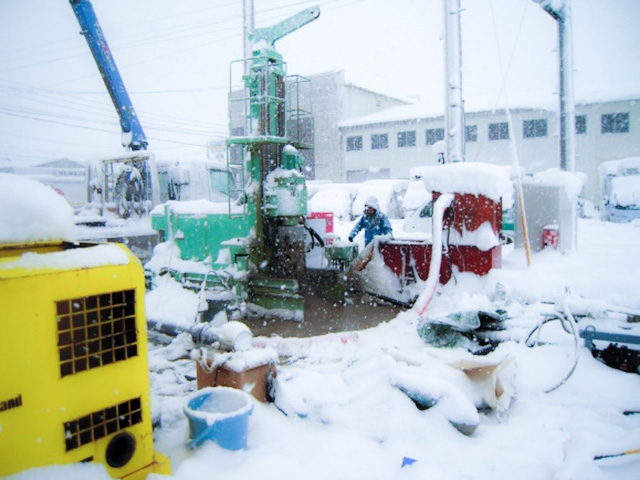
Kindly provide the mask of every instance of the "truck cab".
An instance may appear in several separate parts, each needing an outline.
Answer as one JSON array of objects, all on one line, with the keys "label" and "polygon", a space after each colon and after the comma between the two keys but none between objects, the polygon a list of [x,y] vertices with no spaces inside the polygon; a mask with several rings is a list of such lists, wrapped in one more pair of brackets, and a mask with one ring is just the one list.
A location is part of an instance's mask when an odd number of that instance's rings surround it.
[{"label": "truck cab", "polygon": [[186,201],[204,199],[214,202],[226,202],[237,195],[237,181],[232,171],[224,164],[212,161],[193,161],[165,162],[159,161],[157,166],[158,174],[159,203],[165,203],[171,200]]}]

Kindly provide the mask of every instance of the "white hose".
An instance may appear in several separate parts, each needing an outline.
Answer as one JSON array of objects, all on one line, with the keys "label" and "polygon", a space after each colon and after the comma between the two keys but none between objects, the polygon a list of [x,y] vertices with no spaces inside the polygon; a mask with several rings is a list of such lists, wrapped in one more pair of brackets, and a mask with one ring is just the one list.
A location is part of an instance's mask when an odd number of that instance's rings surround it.
[{"label": "white hose", "polygon": [[428,307],[435,293],[436,288],[439,282],[439,277],[442,255],[442,241],[443,219],[445,209],[451,204],[454,199],[454,194],[442,194],[435,202],[433,206],[433,211],[432,244],[431,261],[428,275],[423,292],[419,296],[414,305],[414,310],[418,311],[418,316],[422,316]]}]

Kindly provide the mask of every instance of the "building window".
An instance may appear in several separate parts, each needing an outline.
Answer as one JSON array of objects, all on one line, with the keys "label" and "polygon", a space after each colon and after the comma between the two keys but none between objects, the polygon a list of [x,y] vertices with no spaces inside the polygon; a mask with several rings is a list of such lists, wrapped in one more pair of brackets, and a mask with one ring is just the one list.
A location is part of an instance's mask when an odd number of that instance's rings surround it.
[{"label": "building window", "polygon": [[586,134],[587,132],[586,116],[584,115],[578,115],[580,116],[575,116],[575,133],[578,134]]},{"label": "building window", "polygon": [[347,137],[346,142],[347,151],[361,151],[363,148],[362,136],[353,136],[351,137]]},{"label": "building window", "polygon": [[537,119],[535,120],[527,120],[523,121],[523,137],[526,138],[547,137],[547,119]]},{"label": "building window", "polygon": [[398,147],[416,147],[416,131],[405,131],[403,132],[398,132]]},{"label": "building window", "polygon": [[471,126],[466,126],[465,131],[465,141],[468,142],[477,142],[477,125],[469,125]]},{"label": "building window", "polygon": [[438,128],[434,129],[426,129],[426,145],[433,145],[439,141],[444,140],[444,128]]},{"label": "building window", "polygon": [[603,114],[601,120],[601,133],[629,133],[629,113],[627,112],[625,113]]},{"label": "building window", "polygon": [[388,134],[373,134],[371,137],[371,149],[387,149],[388,147]]},{"label": "building window", "polygon": [[489,125],[489,140],[496,140],[509,139],[509,129],[507,121],[502,123],[494,123]]}]

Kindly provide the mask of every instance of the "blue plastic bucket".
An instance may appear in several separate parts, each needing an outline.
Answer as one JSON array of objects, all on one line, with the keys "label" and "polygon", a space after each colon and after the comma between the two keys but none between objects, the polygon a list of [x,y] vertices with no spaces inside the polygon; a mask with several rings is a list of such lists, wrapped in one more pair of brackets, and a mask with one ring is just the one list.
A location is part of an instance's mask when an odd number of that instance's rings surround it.
[{"label": "blue plastic bucket", "polygon": [[253,398],[248,394],[240,390],[228,387],[208,387],[197,391],[188,398],[184,410],[189,422],[191,437],[187,444],[191,448],[195,448],[210,439],[225,449],[236,450],[246,448],[249,415],[253,412]]}]

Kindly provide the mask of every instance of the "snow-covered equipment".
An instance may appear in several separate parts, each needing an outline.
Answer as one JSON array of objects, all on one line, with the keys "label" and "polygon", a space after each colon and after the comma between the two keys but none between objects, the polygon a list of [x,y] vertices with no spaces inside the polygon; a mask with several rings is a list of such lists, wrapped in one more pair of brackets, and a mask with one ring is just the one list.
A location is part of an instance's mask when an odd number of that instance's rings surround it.
[{"label": "snow-covered equipment", "polygon": [[152,319],[148,319],[147,323],[150,328],[160,333],[174,337],[183,333],[189,334],[196,345],[210,347],[222,350],[237,351],[243,351],[250,348],[253,336],[250,330],[245,324],[235,321],[228,322],[218,327],[206,322],[184,325],[163,321],[163,322]]},{"label": "snow-covered equipment", "polygon": [[229,101],[230,129],[228,165],[237,171],[237,181],[225,202],[197,201],[168,202],[152,212],[152,225],[162,236],[161,240],[175,244],[179,251],[179,258],[161,268],[188,287],[206,291],[207,301],[215,302],[232,294],[231,302],[245,311],[279,311],[291,318],[302,320],[304,305],[299,283],[305,274],[306,232],[304,221],[307,211],[307,190],[302,168],[305,162],[303,151],[310,148],[310,105],[310,82],[298,76],[287,76],[285,63],[274,47],[274,42],[318,17],[320,8],[314,6],[269,28],[254,29],[250,36],[253,42],[253,57],[232,63]]},{"label": "snow-covered equipment", "polygon": [[104,226],[109,216],[124,219],[146,216],[159,201],[158,174],[153,153],[149,151],[137,151],[113,158],[105,159],[87,164],[87,203],[85,210],[98,213],[99,218],[92,217],[85,211],[81,211],[77,221],[80,224],[96,223],[100,226]]},{"label": "snow-covered equipment", "polygon": [[225,387],[209,387],[196,392],[187,399],[184,409],[185,414],[189,421],[191,438],[188,442],[189,448],[196,448],[209,439],[223,448],[230,450],[240,450],[246,448],[248,433],[248,427],[249,417],[253,410],[253,400],[251,396],[241,390]]},{"label": "snow-covered equipment", "polygon": [[640,157],[633,157],[620,160],[605,162],[600,165],[599,170],[601,189],[601,214],[604,219],[614,222],[626,222],[640,218]]},{"label": "snow-covered equipment", "polygon": [[422,314],[418,320],[417,329],[418,336],[426,343],[435,347],[455,348],[457,347],[464,348],[476,355],[484,355],[493,351],[504,338],[501,333],[507,329],[506,322],[508,317],[505,311],[499,309],[495,311],[473,310],[460,311],[442,315],[436,315]]},{"label": "snow-covered equipment", "polygon": [[278,361],[278,356],[276,351],[270,348],[254,348],[232,352],[217,351],[210,348],[202,347],[193,351],[191,357],[196,361],[196,370],[197,388],[202,389],[208,387],[224,386],[236,388],[250,394],[257,400],[264,403],[273,401],[275,397],[274,388],[274,380],[277,374],[276,366]]},{"label": "snow-covered equipment", "polygon": [[88,169],[87,181],[90,201],[92,193],[101,194],[102,208],[106,208],[106,203],[111,199],[115,204],[115,210],[120,218],[127,218],[134,214],[148,213],[151,207],[157,203],[157,174],[152,156],[146,153],[148,141],[118,69],[90,0],[70,0],[70,4],[81,27],[81,33],[85,38],[119,117],[122,133],[122,144],[129,152],[141,152],[137,154],[129,154],[120,158],[105,160],[99,165]]},{"label": "snow-covered equipment", "polygon": [[[227,195],[235,190],[233,171],[226,166],[207,161],[157,163],[152,152],[147,150],[148,142],[145,134],[90,1],[86,0],[70,0],[71,6],[82,29],[81,33],[85,37],[120,120],[122,135],[122,144],[128,152],[114,158],[103,159],[89,164],[87,168],[87,207],[78,218],[78,223],[104,226],[112,216],[122,219],[133,217],[146,217],[154,207],[163,202],[205,199],[216,201],[225,201]],[[95,211],[99,213],[98,219],[90,214]],[[152,239],[151,248],[157,243],[157,239]]]},{"label": "snow-covered equipment", "polygon": [[438,379],[429,378],[423,375],[413,374],[403,374],[397,373],[393,380],[394,385],[411,399],[421,411],[434,407],[438,403],[442,409],[443,414],[451,424],[463,434],[470,435],[474,433],[480,422],[479,414],[475,406],[460,389],[449,383]]},{"label": "snow-covered equipment", "polygon": [[480,422],[479,411],[494,411],[501,415],[508,409],[515,394],[513,358],[509,356],[475,356],[461,350],[447,350],[445,354],[440,353],[445,351],[433,349],[422,357],[406,355],[399,351],[387,351],[398,363],[390,382],[409,397],[419,410],[436,409],[457,429],[465,435],[473,434]]},{"label": "snow-covered equipment", "polygon": [[547,390],[548,393],[562,386],[571,377],[577,366],[580,350],[579,339],[584,338],[584,347],[590,351],[593,357],[610,367],[640,375],[640,331],[637,327],[637,320],[640,316],[640,311],[616,306],[605,302],[590,300],[574,296],[567,291],[560,301],[556,304],[553,312],[545,313],[540,323],[533,328],[524,341],[527,346],[532,347],[538,345],[540,341],[542,327],[557,320],[564,331],[573,337],[573,353],[572,365],[566,374],[554,387]]},{"label": "snow-covered equipment", "polygon": [[387,239],[379,242],[379,250],[387,266],[399,279],[403,290],[412,290],[408,286],[425,284],[421,291],[427,292],[414,299],[421,316],[438,284],[446,284],[456,272],[471,272],[478,275],[486,275],[490,270],[501,267],[502,197],[510,194],[512,186],[508,173],[503,169],[493,165],[477,163],[452,163],[439,166],[417,168],[413,170],[424,182],[426,191],[432,192],[433,206],[430,212],[432,221],[431,238],[418,240],[414,238],[403,239],[401,234],[395,234],[393,239]]},{"label": "snow-covered equipment", "polygon": [[[547,246],[555,244],[555,248],[562,253],[568,252],[574,243],[575,228],[571,224],[576,221],[573,209],[581,194],[585,179],[580,175],[555,169],[551,169],[524,178],[521,185],[523,198],[526,209],[526,228],[532,251],[539,252]],[[520,249],[525,243],[524,222],[515,222],[515,246]],[[521,208],[519,203],[517,209],[518,217],[521,213]]]},{"label": "snow-covered equipment", "polygon": [[343,271],[358,257],[358,245],[350,242],[338,241],[340,242],[335,242],[331,245],[325,246],[325,256],[328,261],[330,266],[335,266]]},{"label": "snow-covered equipment", "polygon": [[587,325],[584,329],[580,330],[580,335],[584,340],[585,347],[589,349],[594,357],[609,366],[616,369],[632,373],[640,374],[640,335],[627,333],[625,330],[609,331],[597,330],[595,326],[591,325]]},{"label": "snow-covered equipment", "polygon": [[101,462],[112,477],[142,480],[150,473],[170,473],[169,459],[153,451],[152,424],[145,315],[145,279],[139,260],[122,244],[73,243],[73,214],[70,206],[53,190],[27,178],[0,173],[0,224],[8,229],[0,234],[0,302],[3,334],[0,339],[0,374],[3,380],[0,386],[0,458],[0,476],[10,475],[24,470],[48,465],[87,462]]}]

